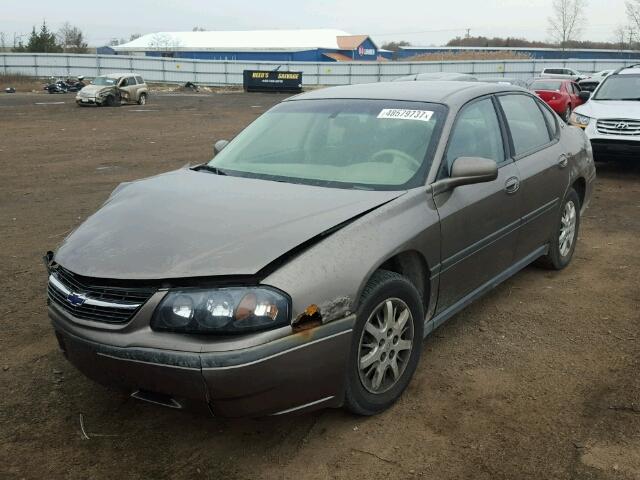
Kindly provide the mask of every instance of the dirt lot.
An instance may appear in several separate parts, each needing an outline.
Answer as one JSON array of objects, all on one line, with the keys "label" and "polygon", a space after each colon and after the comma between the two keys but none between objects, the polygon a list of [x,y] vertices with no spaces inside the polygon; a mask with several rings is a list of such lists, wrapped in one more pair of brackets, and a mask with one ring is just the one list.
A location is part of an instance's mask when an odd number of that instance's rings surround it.
[{"label": "dirt lot", "polygon": [[[154,96],[146,107],[77,109],[70,95],[21,94],[0,96],[0,466],[0,478],[170,478],[449,479],[640,479],[640,166],[601,164],[595,198],[583,221],[576,257],[568,270],[554,274],[531,266],[461,313],[427,339],[421,365],[407,392],[395,407],[375,418],[359,418],[338,410],[327,410],[299,417],[233,421],[209,418],[140,403],[90,382],[69,365],[59,353],[46,315],[45,294],[46,276],[40,258],[107,198],[110,191],[119,183],[209,159],[214,139],[229,138],[282,96],[229,94]],[[89,438],[83,440],[80,415]]]}]

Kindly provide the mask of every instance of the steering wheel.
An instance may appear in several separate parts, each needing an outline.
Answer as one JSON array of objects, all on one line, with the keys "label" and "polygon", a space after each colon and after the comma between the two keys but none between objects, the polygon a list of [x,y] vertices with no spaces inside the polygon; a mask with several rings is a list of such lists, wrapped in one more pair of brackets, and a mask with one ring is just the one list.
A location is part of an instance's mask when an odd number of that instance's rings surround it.
[{"label": "steering wheel", "polygon": [[403,151],[395,149],[384,149],[373,154],[372,160],[376,161],[380,157],[387,155],[393,155],[394,160],[399,159],[403,160],[408,163],[419,169],[422,163],[410,155]]}]

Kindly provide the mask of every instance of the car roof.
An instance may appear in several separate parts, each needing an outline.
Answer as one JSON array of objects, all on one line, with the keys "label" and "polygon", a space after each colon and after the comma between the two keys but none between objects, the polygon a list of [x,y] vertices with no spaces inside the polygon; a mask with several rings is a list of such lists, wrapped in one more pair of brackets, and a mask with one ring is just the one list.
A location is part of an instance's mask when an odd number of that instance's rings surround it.
[{"label": "car roof", "polygon": [[406,81],[400,82],[396,81],[331,87],[315,90],[291,97],[286,101],[297,100],[338,99],[364,99],[410,101],[441,103],[452,106],[461,105],[478,96],[494,93],[514,91],[523,92],[527,90],[516,86],[490,83],[457,81]]},{"label": "car roof", "polygon": [[627,75],[631,74],[636,75],[640,74],[640,67],[628,67],[616,73],[621,74]]},{"label": "car roof", "polygon": [[102,76],[110,78],[120,78],[126,76],[141,76],[140,74],[133,72],[114,72],[116,73],[112,73],[101,75]]},{"label": "car roof", "polygon": [[531,82],[540,81],[549,81],[549,80],[561,82],[575,83],[575,81],[568,78],[562,77],[536,77],[531,80]]}]

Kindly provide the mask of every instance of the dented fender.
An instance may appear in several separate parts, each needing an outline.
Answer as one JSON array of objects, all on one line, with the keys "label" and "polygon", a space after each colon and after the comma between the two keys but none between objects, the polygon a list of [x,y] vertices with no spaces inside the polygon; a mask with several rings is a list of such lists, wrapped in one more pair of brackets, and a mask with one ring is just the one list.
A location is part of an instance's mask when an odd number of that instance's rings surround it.
[{"label": "dented fender", "polygon": [[357,311],[362,292],[371,275],[389,259],[402,252],[416,252],[423,257],[429,268],[424,279],[429,293],[427,315],[431,314],[435,306],[440,252],[439,218],[428,188],[416,188],[357,219],[291,258],[263,279],[262,283],[274,286],[288,293],[292,299],[292,317],[295,323],[303,320],[307,308],[312,305],[317,306],[323,325]]}]

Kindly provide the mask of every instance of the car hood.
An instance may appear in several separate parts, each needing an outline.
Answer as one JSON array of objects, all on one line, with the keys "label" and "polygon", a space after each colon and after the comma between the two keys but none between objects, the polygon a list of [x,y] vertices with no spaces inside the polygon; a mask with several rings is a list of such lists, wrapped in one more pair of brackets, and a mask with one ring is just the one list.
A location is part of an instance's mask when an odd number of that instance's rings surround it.
[{"label": "car hood", "polygon": [[589,100],[589,101],[575,109],[576,113],[599,119],[604,118],[609,118],[616,119],[620,118],[631,119],[640,119],[640,101],[607,101]]},{"label": "car hood", "polygon": [[102,91],[110,90],[116,87],[115,86],[101,85],[87,85],[80,90],[81,92],[86,94],[95,95],[101,92]]},{"label": "car hood", "polygon": [[253,275],[289,251],[336,226],[402,195],[405,191],[372,191],[330,188],[220,175],[185,168],[150,178],[120,185],[101,208],[66,238],[56,253],[53,260],[77,274],[91,277],[121,279],[163,279],[205,276]]}]

